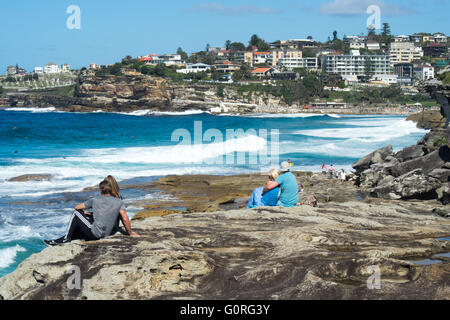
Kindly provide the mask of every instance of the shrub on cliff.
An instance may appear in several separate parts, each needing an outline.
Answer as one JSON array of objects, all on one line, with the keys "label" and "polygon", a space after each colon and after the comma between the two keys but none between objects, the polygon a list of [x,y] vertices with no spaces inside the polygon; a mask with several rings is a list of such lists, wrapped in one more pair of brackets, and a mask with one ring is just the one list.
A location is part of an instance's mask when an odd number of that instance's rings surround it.
[{"label": "shrub on cliff", "polygon": [[443,73],[438,76],[441,81],[445,84],[450,85],[450,72],[446,72],[444,73]]}]

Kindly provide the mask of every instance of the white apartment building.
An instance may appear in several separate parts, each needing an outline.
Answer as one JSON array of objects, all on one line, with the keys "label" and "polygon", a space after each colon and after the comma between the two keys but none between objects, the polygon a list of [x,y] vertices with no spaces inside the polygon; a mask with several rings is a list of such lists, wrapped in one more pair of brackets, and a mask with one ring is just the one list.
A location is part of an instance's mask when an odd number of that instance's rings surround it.
[{"label": "white apartment building", "polygon": [[51,62],[51,63],[46,64],[44,67],[44,73],[49,74],[55,74],[60,72],[59,66],[56,64]]},{"label": "white apartment building", "polygon": [[302,51],[300,50],[272,50],[270,53],[269,57],[267,59],[267,63],[273,66],[277,66],[280,59],[301,59],[302,57]]},{"label": "white apartment building", "polygon": [[211,68],[211,66],[207,64],[199,63],[194,63],[196,64],[190,63],[188,63],[184,69],[180,69],[176,70],[177,73],[181,73],[185,74],[192,73],[205,72],[210,70]]},{"label": "white apartment building", "polygon": [[363,41],[359,39],[351,39],[349,43],[350,49],[357,50],[366,48],[365,47],[364,41]]},{"label": "white apartment building", "polygon": [[375,41],[367,41],[366,44],[366,49],[370,51],[373,51],[380,50],[380,47],[379,42]]},{"label": "white apartment building", "polygon": [[363,42],[363,43],[367,40],[367,36],[355,35],[351,36],[344,36],[343,40],[345,43],[349,43],[353,41]]},{"label": "white apartment building", "polygon": [[240,64],[246,63],[251,66],[253,65],[253,52],[247,51],[249,52],[241,51],[239,52],[235,52],[233,61]]},{"label": "white apartment building", "polygon": [[372,77],[371,81],[375,82],[379,82],[386,85],[390,85],[398,83],[398,75],[376,75]]},{"label": "white apartment building", "polygon": [[317,70],[318,68],[318,58],[282,58],[278,60],[278,65],[279,67],[283,67],[289,70],[292,70],[296,68],[304,68],[308,70]]},{"label": "white apartment building", "polygon": [[70,72],[70,65],[68,64],[62,64],[61,67],[61,72],[65,73]]},{"label": "white apartment building", "polygon": [[410,63],[416,60],[420,60],[424,55],[423,51],[421,47],[417,47],[411,42],[393,42],[390,46],[389,52],[390,58],[392,64],[405,63]]},{"label": "white apartment building", "polygon": [[166,54],[164,55],[154,55],[150,63],[153,64],[165,64],[166,66],[173,65],[182,65],[186,63],[181,59],[181,55],[175,54]]},{"label": "white apartment building", "polygon": [[35,67],[34,69],[34,73],[37,74],[43,74],[44,72],[44,68],[42,67]]},{"label": "white apartment building", "polygon": [[447,36],[445,34],[441,33],[435,33],[434,35],[433,33],[433,38],[435,43],[447,43]]},{"label": "white apartment building", "polygon": [[367,69],[370,65],[372,75],[375,76],[392,74],[393,70],[389,56],[385,55],[329,55],[325,56],[322,56],[322,66],[323,72],[333,74],[338,74],[346,78],[351,77],[363,76],[367,75]]},{"label": "white apartment building", "polygon": [[253,54],[253,64],[263,64],[267,63],[267,59],[268,60],[270,56],[270,52],[262,52],[254,51]]},{"label": "white apartment building", "polygon": [[400,36],[395,36],[394,39],[395,42],[409,42],[410,40],[410,36],[404,35],[398,35]]},{"label": "white apartment building", "polygon": [[414,67],[414,74],[416,79],[423,81],[429,80],[430,79],[434,79],[434,67],[428,64],[422,64]]}]

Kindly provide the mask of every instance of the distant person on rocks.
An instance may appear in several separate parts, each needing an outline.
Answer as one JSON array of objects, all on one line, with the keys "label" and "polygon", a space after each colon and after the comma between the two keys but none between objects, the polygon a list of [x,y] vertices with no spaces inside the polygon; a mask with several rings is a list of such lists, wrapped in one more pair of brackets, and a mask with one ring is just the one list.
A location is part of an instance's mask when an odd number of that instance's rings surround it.
[{"label": "distant person on rocks", "polygon": [[333,164],[331,164],[329,170],[329,179],[332,179],[334,174],[335,168],[334,170]]},{"label": "distant person on rocks", "polygon": [[344,169],[341,169],[340,176],[340,177],[342,184],[344,184],[346,180],[346,174]]},{"label": "distant person on rocks", "polygon": [[280,196],[277,206],[289,207],[293,207],[299,202],[298,191],[298,186],[296,177],[290,171],[290,164],[286,161],[281,164],[280,172],[280,176],[273,181],[268,181],[266,185],[263,190],[263,194],[264,194],[278,187],[282,188],[281,189]]},{"label": "distant person on rocks", "polygon": [[309,200],[309,205],[311,205],[313,207],[318,207],[318,201],[316,195],[312,195],[312,196]]},{"label": "distant person on rocks", "polygon": [[[259,187],[254,190],[249,200],[247,208],[248,209],[265,206],[276,206],[278,202],[279,191],[279,187],[275,188],[269,192],[268,192],[263,195],[263,187]],[[273,181],[278,178],[279,174],[278,169],[274,169],[270,171],[269,177],[269,181]]]},{"label": "distant person on rocks", "polygon": [[322,174],[325,175],[326,175],[327,171],[327,168],[325,164],[322,164],[322,168],[321,166],[322,170]]},{"label": "distant person on rocks", "polygon": [[[69,223],[66,233],[63,237],[53,240],[43,240],[47,246],[53,246],[67,243],[73,240],[82,240],[91,241],[101,239],[111,235],[116,229],[118,223],[119,215],[123,222],[129,236],[138,237],[139,235],[131,230],[131,224],[129,219],[123,202],[120,198],[113,195],[113,187],[109,181],[105,179],[99,185],[101,196],[90,199],[83,203],[77,205]],[[92,209],[93,212],[87,212],[88,209]]]}]

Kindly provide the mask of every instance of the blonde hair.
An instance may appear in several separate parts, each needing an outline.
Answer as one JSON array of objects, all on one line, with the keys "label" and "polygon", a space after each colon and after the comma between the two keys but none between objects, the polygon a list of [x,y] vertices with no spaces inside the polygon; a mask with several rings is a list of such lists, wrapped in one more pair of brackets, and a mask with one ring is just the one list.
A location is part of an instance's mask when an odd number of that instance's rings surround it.
[{"label": "blonde hair", "polygon": [[276,169],[272,169],[269,174],[269,175],[273,180],[277,179],[280,175],[279,171]]},{"label": "blonde hair", "polygon": [[111,188],[111,195],[117,198],[122,199],[122,197],[120,193],[120,189],[118,184],[116,180],[113,176],[109,175],[109,176],[105,178],[105,182],[106,181],[110,184]]}]

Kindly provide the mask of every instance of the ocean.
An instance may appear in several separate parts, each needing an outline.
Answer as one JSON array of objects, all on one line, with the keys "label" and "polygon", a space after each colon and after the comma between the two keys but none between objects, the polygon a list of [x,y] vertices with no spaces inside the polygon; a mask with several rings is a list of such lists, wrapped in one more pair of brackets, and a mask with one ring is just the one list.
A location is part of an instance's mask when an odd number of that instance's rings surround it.
[{"label": "ocean", "polygon": [[[189,111],[182,113],[154,113],[144,110],[129,114],[113,113],[71,113],[57,112],[54,108],[40,109],[27,109],[14,108],[0,111],[0,253],[0,277],[13,271],[19,263],[32,254],[41,251],[44,247],[42,240],[62,236],[75,205],[94,195],[95,191],[81,192],[84,188],[97,185],[105,177],[110,174],[123,184],[148,182],[169,174],[209,174],[226,175],[261,171],[262,159],[271,160],[263,166],[270,168],[274,161],[290,160],[294,164],[293,169],[304,171],[320,171],[322,163],[350,171],[352,163],[378,148],[392,144],[395,151],[416,143],[427,131],[416,128],[414,123],[405,120],[405,116],[381,115],[337,115],[299,114],[277,115],[265,114],[245,115],[213,115],[196,111]],[[47,181],[10,182],[9,179],[25,174],[49,174],[53,177]],[[138,190],[125,190],[123,195],[127,203],[144,198],[150,200],[161,195],[146,194]],[[232,140],[227,139],[229,129],[235,133],[241,128],[244,134]],[[141,209],[130,205],[127,209],[131,216]],[[268,153],[268,158],[258,158],[251,155]]]}]

